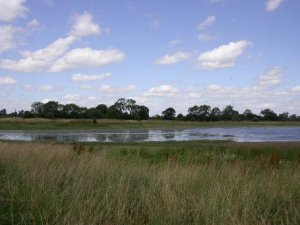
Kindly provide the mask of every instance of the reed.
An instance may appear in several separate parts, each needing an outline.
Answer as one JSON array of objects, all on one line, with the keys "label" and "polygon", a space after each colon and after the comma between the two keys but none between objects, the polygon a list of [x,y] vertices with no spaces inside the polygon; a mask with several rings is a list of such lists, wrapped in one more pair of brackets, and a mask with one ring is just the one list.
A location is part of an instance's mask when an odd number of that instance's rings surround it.
[{"label": "reed", "polygon": [[[0,216],[2,211],[2,220],[0,224],[80,224],[102,224],[106,225],[137,224],[226,224],[260,225],[279,224],[300,224],[300,170],[299,163],[296,157],[285,160],[278,150],[247,157],[236,149],[231,152],[226,148],[219,154],[214,152],[219,145],[201,145],[204,149],[196,154],[199,160],[194,161],[185,156],[185,160],[179,158],[180,149],[170,149],[171,144],[160,145],[155,143],[156,150],[138,144],[139,149],[131,149],[120,145],[96,145],[92,147],[88,145],[65,145],[53,143],[26,143],[0,142],[0,176],[1,182],[0,203]],[[166,157],[160,155],[164,160],[156,161],[151,158],[164,151],[171,153]],[[230,143],[224,146],[234,145]]]}]

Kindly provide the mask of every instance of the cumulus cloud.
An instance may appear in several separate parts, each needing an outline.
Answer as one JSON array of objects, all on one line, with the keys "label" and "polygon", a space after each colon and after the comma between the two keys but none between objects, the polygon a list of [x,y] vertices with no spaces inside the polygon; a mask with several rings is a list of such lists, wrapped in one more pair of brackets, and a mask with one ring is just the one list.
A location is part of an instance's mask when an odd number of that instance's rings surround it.
[{"label": "cumulus cloud", "polygon": [[1,76],[0,79],[0,85],[9,85],[17,83],[17,82],[14,78],[7,76]]},{"label": "cumulus cloud", "polygon": [[147,96],[147,97],[151,96],[166,97],[173,97],[177,95],[178,93],[178,89],[170,85],[161,85],[157,87],[153,87],[143,93],[143,96]]},{"label": "cumulus cloud", "polygon": [[155,64],[164,65],[170,65],[178,63],[188,59],[191,57],[191,54],[187,52],[178,52],[172,55],[169,55],[167,54],[162,57],[158,59],[154,62]]},{"label": "cumulus cloud", "polygon": [[57,72],[75,68],[80,67],[99,67],[114,63],[119,63],[123,61],[125,57],[125,55],[120,51],[116,49],[100,50],[94,50],[90,48],[77,48],[72,50],[56,61],[55,61],[50,70],[52,72]]},{"label": "cumulus cloud", "polygon": [[279,67],[274,67],[263,74],[259,76],[259,82],[258,86],[260,87],[267,88],[271,86],[277,85],[281,83],[283,73],[283,69]]},{"label": "cumulus cloud", "polygon": [[46,84],[42,85],[39,87],[39,90],[44,91],[52,91],[53,90],[53,86]]},{"label": "cumulus cloud", "polygon": [[15,47],[16,46],[16,42],[15,37],[16,33],[20,31],[20,29],[16,27],[9,25],[3,25],[5,26],[0,26],[0,54],[6,51]]},{"label": "cumulus cloud", "polygon": [[295,92],[300,93],[300,85],[294,87],[290,90],[293,92]]},{"label": "cumulus cloud", "polygon": [[101,30],[99,25],[93,22],[93,17],[90,13],[86,12],[83,13],[75,18],[74,23],[71,30],[70,34],[76,37],[81,37],[96,34],[100,34]]},{"label": "cumulus cloud", "polygon": [[26,24],[28,28],[34,29],[37,30],[41,28],[42,26],[40,22],[36,19],[34,19],[28,22],[26,23],[28,24]]},{"label": "cumulus cloud", "polygon": [[0,0],[0,21],[7,21],[5,22],[11,21],[19,17],[24,17],[26,14],[28,10],[25,5],[26,1],[27,0]]},{"label": "cumulus cloud", "polygon": [[62,102],[71,103],[77,102],[80,98],[80,95],[76,94],[67,94],[61,97],[63,98],[60,98],[64,101]]},{"label": "cumulus cloud", "polygon": [[209,34],[210,33],[200,33],[197,38],[198,40],[203,41],[212,41],[216,39],[217,37],[217,36]]},{"label": "cumulus cloud", "polygon": [[101,80],[112,76],[111,75],[110,73],[106,73],[104,74],[89,75],[83,74],[76,74],[72,75],[71,79],[74,81],[80,82],[85,81],[90,81]]},{"label": "cumulus cloud", "polygon": [[283,1],[284,0],[267,0],[266,4],[266,8],[268,11],[272,11],[276,10]]},{"label": "cumulus cloud", "polygon": [[62,55],[67,51],[69,47],[75,40],[71,35],[65,38],[60,38],[49,45],[45,48],[34,51],[22,51],[21,54],[24,57],[17,61],[5,59],[0,61],[0,68],[4,69],[17,71],[24,72],[32,72],[47,71],[48,69],[55,59]]},{"label": "cumulus cloud", "polygon": [[131,85],[121,86],[117,87],[109,85],[101,85],[99,89],[100,92],[104,94],[120,93],[124,93],[133,91],[137,88],[136,87],[135,85]]},{"label": "cumulus cloud", "polygon": [[173,46],[181,44],[183,42],[179,39],[173,39],[175,40],[171,40],[169,44],[169,45]]},{"label": "cumulus cloud", "polygon": [[198,28],[197,26],[198,30],[200,30],[201,31],[210,26],[213,25],[216,20],[216,17],[213,15],[209,16],[205,19],[205,20],[198,24]]},{"label": "cumulus cloud", "polygon": [[217,36],[209,34],[210,33],[205,32],[205,29],[210,26],[211,26],[215,23],[216,19],[217,18],[213,15],[209,16],[203,21],[197,27],[200,32],[197,37],[197,40],[202,41],[212,41],[216,39],[217,37]]},{"label": "cumulus cloud", "polygon": [[[67,37],[57,39],[46,47],[35,51],[24,51],[20,52],[22,58],[19,60],[15,60],[5,59],[0,61],[0,68],[10,70],[24,72],[56,72],[74,68],[81,66],[86,67],[90,66],[95,67],[101,66],[116,62],[121,62],[124,58],[124,54],[118,50],[114,49],[106,50],[95,50],[88,48],[79,48],[68,51],[71,45],[82,36],[90,35],[100,33],[100,27],[92,21],[92,15],[88,13],[84,13],[76,18],[70,33]],[[11,40],[11,36],[5,39],[4,36],[0,36],[0,40]],[[12,45],[5,45],[5,48],[12,48]]]},{"label": "cumulus cloud", "polygon": [[226,45],[222,45],[217,48],[214,49],[200,54],[197,60],[199,64],[199,65],[202,69],[211,70],[220,69],[234,66],[235,62],[238,57],[242,55],[247,46],[249,46],[251,42],[244,40],[240,40],[242,41],[235,42],[231,42]]}]

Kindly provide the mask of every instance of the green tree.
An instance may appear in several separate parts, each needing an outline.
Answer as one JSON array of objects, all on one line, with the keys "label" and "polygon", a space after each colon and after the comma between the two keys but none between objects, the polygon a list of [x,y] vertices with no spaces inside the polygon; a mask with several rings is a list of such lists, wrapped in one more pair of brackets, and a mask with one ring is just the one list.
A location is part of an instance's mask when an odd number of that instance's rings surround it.
[{"label": "green tree", "polygon": [[37,116],[38,117],[44,117],[45,112],[44,108],[44,104],[41,102],[34,102],[31,106],[31,112]]},{"label": "green tree", "polygon": [[243,119],[248,120],[254,120],[252,119],[256,117],[256,116],[250,109],[246,109],[242,115],[243,115]]},{"label": "green tree", "polygon": [[0,112],[0,117],[3,117],[7,115],[6,109],[1,109]]},{"label": "green tree", "polygon": [[163,118],[167,120],[171,120],[175,119],[176,112],[174,108],[170,107],[171,108],[168,108],[162,112],[162,114]]},{"label": "green tree", "polygon": [[278,120],[278,115],[272,110],[268,108],[267,109],[261,110],[260,114],[262,115],[264,120],[269,120],[273,121]]},{"label": "green tree", "polygon": [[217,107],[214,107],[211,111],[211,112],[210,116],[212,121],[216,121],[221,120],[222,114],[221,110]]},{"label": "green tree", "polygon": [[235,120],[239,119],[239,115],[238,111],[234,110],[233,106],[229,105],[228,105],[223,109],[222,116],[224,120]]}]

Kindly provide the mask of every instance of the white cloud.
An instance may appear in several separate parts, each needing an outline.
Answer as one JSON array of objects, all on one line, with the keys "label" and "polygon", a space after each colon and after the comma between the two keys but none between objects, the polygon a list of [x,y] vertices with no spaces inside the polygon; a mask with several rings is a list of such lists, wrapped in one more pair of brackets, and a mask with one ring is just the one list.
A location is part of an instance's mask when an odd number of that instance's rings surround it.
[{"label": "white cloud", "polygon": [[183,42],[179,39],[173,39],[175,40],[171,40],[169,44],[172,46],[178,45],[182,43]]},{"label": "white cloud", "polygon": [[56,59],[62,55],[68,50],[70,45],[75,41],[75,37],[69,36],[65,38],[60,38],[49,45],[45,48],[34,51],[22,51],[21,54],[24,58],[21,58],[19,61],[9,60],[8,59],[0,61],[0,68],[10,70],[24,72],[32,72],[47,71],[55,59]]},{"label": "white cloud", "polygon": [[269,11],[273,11],[277,9],[282,2],[284,0],[267,0],[266,5],[266,9]]},{"label": "white cloud", "polygon": [[39,90],[44,91],[52,91],[53,90],[53,86],[46,84],[42,85],[39,87]]},{"label": "white cloud", "polygon": [[7,76],[4,76],[0,77],[0,85],[9,85],[17,83],[17,82],[14,78]]},{"label": "white cloud", "polygon": [[209,34],[210,33],[200,33],[197,38],[198,40],[203,41],[212,41],[216,39],[217,37],[217,36]]},{"label": "white cloud", "polygon": [[197,28],[201,31],[210,26],[213,25],[216,20],[216,17],[214,15],[210,15],[212,16],[209,16],[203,21],[199,24]]},{"label": "white cloud", "polygon": [[[19,53],[24,57],[17,61],[8,59],[0,60],[0,68],[10,70],[24,72],[41,72],[39,71],[48,72],[55,72],[82,66],[100,66],[109,64],[115,62],[119,62],[123,60],[124,54],[119,51],[114,49],[110,50],[95,50],[88,48],[75,49],[66,53],[74,42],[83,36],[100,33],[100,27],[92,21],[92,15],[88,13],[83,13],[76,18],[71,30],[70,35],[66,37],[57,39],[46,47],[35,51],[23,51]],[[5,37],[10,32],[5,32],[7,29],[2,32],[6,35],[0,35],[0,43],[6,42],[2,50],[3,52],[8,48],[14,47],[14,42],[12,42],[12,35]],[[32,24],[38,24],[33,19]]]},{"label": "white cloud", "polygon": [[93,88],[93,86],[91,85],[80,85],[80,89],[87,90],[92,90]]},{"label": "white cloud", "polygon": [[11,21],[17,18],[18,17],[23,17],[27,14],[26,13],[28,10],[24,4],[25,4],[26,0],[0,0],[0,21]]},{"label": "white cloud", "polygon": [[162,57],[158,59],[154,62],[155,64],[164,65],[170,65],[178,63],[188,59],[191,57],[191,54],[187,52],[178,52],[172,55],[169,55],[167,54]]},{"label": "white cloud", "polygon": [[296,92],[300,93],[300,85],[296,86],[291,89],[292,92]]},{"label": "white cloud", "polygon": [[241,41],[235,42],[231,42],[226,45],[223,45],[210,51],[205,52],[199,55],[198,60],[200,67],[207,70],[211,70],[225,68],[234,66],[236,59],[243,53],[246,48],[251,43],[245,40]]},{"label": "white cloud", "polygon": [[63,101],[68,102],[66,103],[71,103],[75,102],[80,99],[80,95],[76,94],[67,94],[62,97]]},{"label": "white cloud", "polygon": [[16,45],[16,41],[15,34],[20,31],[20,29],[16,27],[8,25],[3,25],[5,26],[0,26],[0,54],[6,51],[15,47]]},{"label": "white cloud", "polygon": [[75,18],[74,23],[71,30],[70,34],[76,37],[81,37],[89,35],[98,34],[100,34],[101,30],[99,25],[93,22],[93,17],[90,13],[86,12],[83,13]]},{"label": "white cloud", "polygon": [[274,67],[265,73],[259,76],[259,82],[258,86],[264,88],[265,88],[276,85],[280,84],[282,79],[283,71],[280,67]]},{"label": "white cloud", "polygon": [[217,91],[221,90],[222,87],[220,85],[214,84],[212,84],[208,86],[208,90],[213,91]]},{"label": "white cloud", "polygon": [[106,73],[104,74],[91,75],[81,74],[76,74],[72,75],[71,79],[74,81],[79,81],[77,82],[86,81],[90,81],[101,80],[112,76],[111,75],[110,73]]},{"label": "white cloud", "polygon": [[32,51],[22,51],[21,54],[24,57],[28,58],[32,58],[33,60],[42,61],[51,61],[62,55],[68,50],[70,45],[77,39],[73,38],[75,37],[69,36],[65,38],[60,38],[55,41],[46,47],[47,48],[40,49],[36,51],[30,52]]},{"label": "white cloud", "polygon": [[28,22],[27,23],[27,27],[29,27],[29,28],[37,30],[41,28],[42,26],[38,20],[36,19],[34,19]]},{"label": "white cloud", "polygon": [[107,65],[114,63],[119,63],[123,61],[125,57],[125,56],[122,52],[117,49],[99,50],[94,50],[90,48],[77,48],[72,50],[56,61],[54,63],[50,70],[52,72],[57,72],[75,68],[80,67],[99,67]]},{"label": "white cloud", "polygon": [[143,93],[143,96],[150,96],[167,97],[173,97],[177,95],[178,93],[178,89],[170,85],[159,85],[161,86],[151,88]]},{"label": "white cloud", "polygon": [[114,87],[110,85],[101,85],[99,91],[104,94],[122,93],[130,92],[135,90],[136,88],[136,86],[135,85],[131,85],[116,87]]}]

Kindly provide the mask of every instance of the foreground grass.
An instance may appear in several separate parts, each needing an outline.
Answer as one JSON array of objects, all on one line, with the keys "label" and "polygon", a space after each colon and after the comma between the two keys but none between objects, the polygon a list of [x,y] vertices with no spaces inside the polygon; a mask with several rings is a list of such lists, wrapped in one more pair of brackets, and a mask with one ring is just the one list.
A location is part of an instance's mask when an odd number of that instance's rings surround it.
[{"label": "foreground grass", "polygon": [[32,119],[10,118],[0,118],[0,130],[50,130],[87,129],[147,129],[151,128],[168,129],[175,129],[197,127],[218,127],[241,126],[300,126],[300,121],[266,121],[262,122],[242,121],[226,121],[208,122],[186,121],[177,121],[155,120],[145,120],[141,121],[131,120],[98,119],[96,124],[90,119]]},{"label": "foreground grass", "polygon": [[265,224],[300,224],[300,143],[262,143],[200,142],[105,144],[66,145],[51,143],[0,142],[0,178],[1,182],[0,203],[0,224],[102,224],[106,225],[121,224],[231,224]]}]

